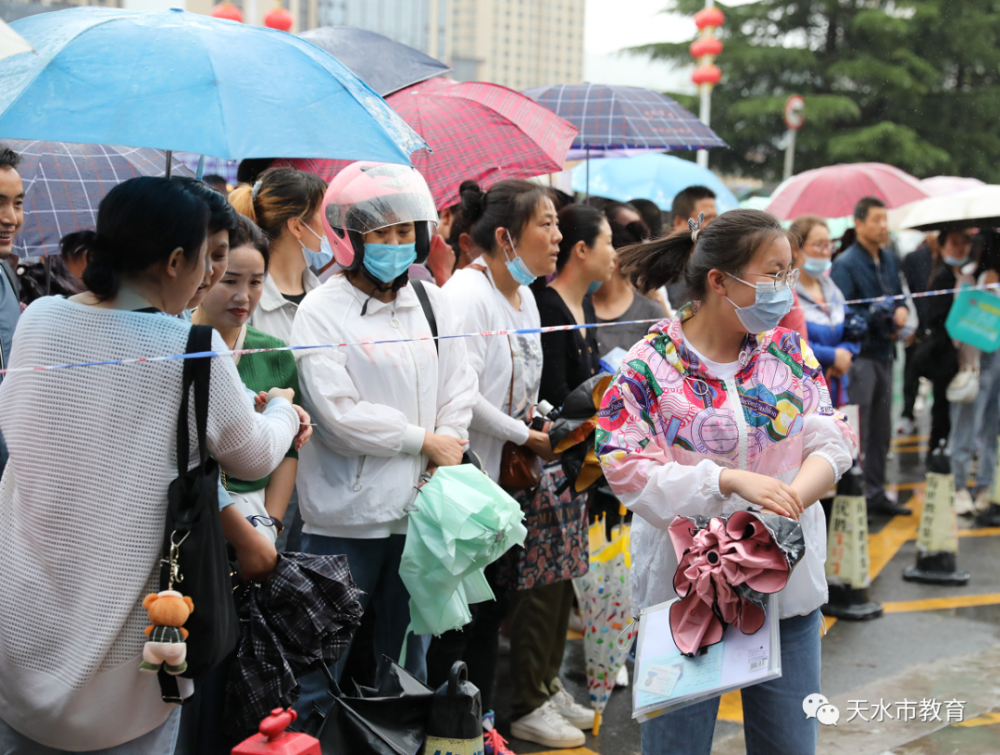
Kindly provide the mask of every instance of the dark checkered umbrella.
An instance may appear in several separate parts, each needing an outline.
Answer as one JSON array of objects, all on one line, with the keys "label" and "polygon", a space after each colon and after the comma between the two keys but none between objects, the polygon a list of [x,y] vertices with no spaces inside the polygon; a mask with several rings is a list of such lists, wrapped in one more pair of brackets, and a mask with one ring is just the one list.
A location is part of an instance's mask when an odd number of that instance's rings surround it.
[{"label": "dark checkered umbrella", "polygon": [[[23,260],[59,254],[59,240],[68,233],[95,228],[99,202],[113,186],[137,176],[163,176],[166,163],[166,152],[154,149],[55,142],[10,140],[4,142],[22,157],[18,169],[25,189],[24,224],[15,237],[14,253]],[[172,174],[190,176],[194,175],[175,158],[172,163]]]},{"label": "dark checkered umbrella", "polygon": [[645,88],[584,83],[576,85],[558,85],[524,90],[525,94],[576,126],[579,133],[572,146],[573,157],[580,157],[578,149],[595,153],[625,149],[676,150],[694,150],[728,146],[723,140],[691,113],[669,97]]},{"label": "dark checkered umbrella", "polygon": [[297,701],[300,690],[296,679],[321,666],[335,662],[348,647],[362,616],[362,610],[358,599],[361,593],[351,578],[346,555],[320,556],[297,553],[283,553],[271,578],[266,583],[252,585],[243,597],[240,612],[240,638],[230,670],[226,693],[224,720],[230,733],[243,736],[253,732],[273,708],[288,707]]},{"label": "dark checkered umbrella", "polygon": [[[562,170],[568,149],[577,132],[572,125],[525,96],[499,85],[477,82],[456,83],[437,77],[388,96],[387,102],[431,146],[432,152],[417,152],[412,155],[413,164],[426,179],[438,208],[448,207],[459,202],[458,189],[463,180],[474,178],[484,190],[501,179],[533,177]],[[300,159],[276,162],[318,174],[328,181],[350,162],[336,160]]]}]

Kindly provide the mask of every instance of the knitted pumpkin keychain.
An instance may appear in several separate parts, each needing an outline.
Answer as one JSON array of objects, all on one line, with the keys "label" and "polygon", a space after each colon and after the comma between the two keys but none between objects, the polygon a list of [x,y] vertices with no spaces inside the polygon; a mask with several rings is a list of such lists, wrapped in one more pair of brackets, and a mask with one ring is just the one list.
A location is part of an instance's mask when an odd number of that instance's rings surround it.
[{"label": "knitted pumpkin keychain", "polygon": [[173,532],[170,547],[168,589],[160,592],[147,595],[142,604],[147,611],[151,623],[144,631],[148,639],[143,650],[143,659],[139,667],[142,672],[157,673],[161,667],[170,675],[181,675],[187,669],[186,654],[186,642],[189,632],[182,626],[194,609],[192,599],[173,589],[175,584],[183,583],[183,577],[180,573],[178,560],[179,548],[190,533],[186,533],[179,543],[174,543]]}]

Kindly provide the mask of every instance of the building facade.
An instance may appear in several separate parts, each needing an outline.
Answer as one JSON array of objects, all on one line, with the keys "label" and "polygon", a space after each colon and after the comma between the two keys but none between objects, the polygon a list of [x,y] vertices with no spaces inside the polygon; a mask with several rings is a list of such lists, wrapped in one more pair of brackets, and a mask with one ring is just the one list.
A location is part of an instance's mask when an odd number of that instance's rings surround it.
[{"label": "building facade", "polygon": [[452,65],[457,79],[488,81],[520,90],[528,87],[566,83],[579,83],[583,81],[585,0],[451,0]]}]

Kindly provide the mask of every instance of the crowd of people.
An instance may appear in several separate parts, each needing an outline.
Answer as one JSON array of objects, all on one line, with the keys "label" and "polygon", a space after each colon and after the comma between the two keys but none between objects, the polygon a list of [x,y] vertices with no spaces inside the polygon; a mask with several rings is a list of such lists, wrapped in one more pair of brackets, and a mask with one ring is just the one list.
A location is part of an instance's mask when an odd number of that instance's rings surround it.
[{"label": "crowd of people", "polygon": [[[485,571],[495,600],[473,604],[471,624],[437,637],[410,634],[409,596],[399,571],[415,489],[439,468],[473,462],[528,510],[541,504],[560,507],[565,527],[585,539],[587,524],[620,500],[633,515],[631,592],[634,611],[672,598],[673,556],[665,529],[676,515],[729,513],[748,504],[801,522],[808,552],[779,601],[784,676],[743,693],[749,752],[814,752],[819,724],[801,716],[800,700],[819,689],[819,608],[825,601],[825,519],[817,502],[851,465],[855,436],[838,407],[860,406],[860,441],[870,513],[908,514],[884,490],[896,341],[906,340],[907,422],[913,423],[914,380],[926,376],[935,386],[931,448],[949,441],[966,514],[992,480],[999,420],[1000,360],[954,344],[943,327],[952,296],[856,306],[854,300],[998,281],[995,243],[962,229],[944,232],[900,263],[890,246],[885,206],[866,197],[855,208],[856,241],[836,254],[825,219],[804,215],[787,230],[764,211],[718,212],[712,190],[697,185],[678,193],[668,214],[646,201],[581,201],[531,181],[462,182],[453,205],[437,209],[422,175],[410,166],[354,162],[327,184],[309,172],[254,163],[232,192],[189,178],[135,178],[113,187],[101,203],[95,228],[62,239],[62,256],[82,293],[38,298],[23,312],[7,262],[0,265],[0,358],[7,372],[0,388],[0,606],[0,748],[7,752],[97,752],[154,755],[209,751],[181,708],[163,703],[156,677],[140,674],[146,594],[157,591],[167,491],[178,467],[177,418],[184,361],[40,371],[25,368],[184,353],[192,324],[212,327],[213,350],[223,352],[343,343],[360,345],[236,354],[212,359],[207,448],[222,470],[218,483],[221,525],[245,580],[267,580],[283,552],[346,556],[368,621],[336,665],[301,678],[300,714],[328,703],[328,678],[376,683],[405,652],[405,669],[436,689],[461,659],[482,696],[487,753],[511,752],[493,723],[500,634],[510,635],[511,731],[516,738],[555,748],[581,747],[595,714],[568,694],[559,677],[575,597],[571,578],[586,572],[586,549],[516,548]],[[558,407],[618,349],[628,353],[603,399],[596,450],[611,489],[578,496],[569,491],[536,406]],[[643,723],[643,753],[705,752],[710,748],[718,698]],[[17,154],[0,145],[0,258],[9,258],[24,212]],[[741,397],[788,394],[796,416],[754,415],[748,433]],[[533,486],[514,483],[510,470],[514,456],[538,461],[542,474]],[[965,381],[979,387],[972,400],[948,402]],[[197,464],[194,405],[190,406],[191,457],[179,466]],[[433,336],[519,330],[515,335],[437,339]],[[977,491],[964,490],[978,441]],[[620,326],[537,332],[544,327],[615,323]]]}]

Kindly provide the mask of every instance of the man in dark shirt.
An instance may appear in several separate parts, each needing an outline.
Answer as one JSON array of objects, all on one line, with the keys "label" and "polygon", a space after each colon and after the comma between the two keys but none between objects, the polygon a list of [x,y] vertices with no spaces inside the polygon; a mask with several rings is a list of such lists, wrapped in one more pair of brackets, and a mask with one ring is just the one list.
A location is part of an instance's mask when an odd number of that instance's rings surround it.
[{"label": "man in dark shirt", "polygon": [[[862,458],[869,512],[894,515],[911,514],[911,510],[889,500],[885,493],[885,467],[891,439],[892,372],[898,330],[906,323],[908,311],[901,300],[852,306],[851,310],[865,319],[868,324],[868,332],[849,372],[849,401],[859,406]],[[857,203],[854,213],[857,241],[836,258],[830,275],[848,301],[885,296],[897,296],[902,294],[896,255],[886,247],[889,239],[887,214],[884,202],[874,197],[865,197]]]},{"label": "man in dark shirt", "polygon": [[[914,355],[917,343],[921,341],[927,327],[930,298],[917,298],[913,300],[917,312],[919,324],[918,329],[906,347],[903,386],[903,406],[897,434],[901,436],[910,436],[915,432],[914,417],[914,407],[919,389],[919,376],[915,370]],[[925,243],[902,259],[901,268],[911,294],[921,293],[927,290],[930,279],[940,255],[940,251],[937,241],[937,232],[927,234]]]},{"label": "man in dark shirt", "polygon": [[[14,237],[23,224],[24,187],[17,169],[19,157],[14,151],[0,143],[0,260],[6,260],[13,251]],[[0,269],[0,368],[5,369],[10,354],[12,339],[20,314],[20,305],[6,270]],[[8,452],[6,444],[0,434],[0,475],[6,465]]]}]

